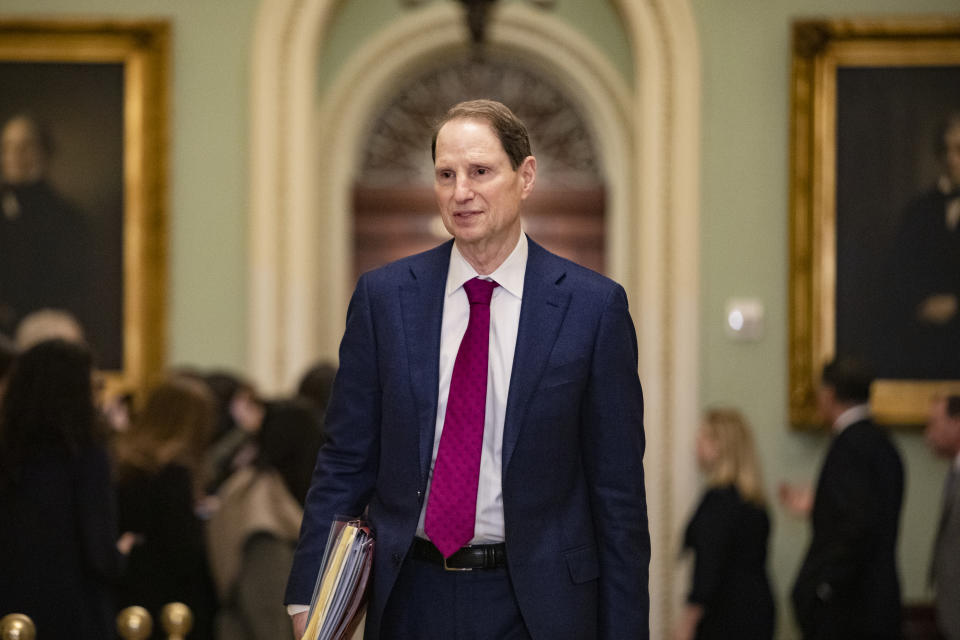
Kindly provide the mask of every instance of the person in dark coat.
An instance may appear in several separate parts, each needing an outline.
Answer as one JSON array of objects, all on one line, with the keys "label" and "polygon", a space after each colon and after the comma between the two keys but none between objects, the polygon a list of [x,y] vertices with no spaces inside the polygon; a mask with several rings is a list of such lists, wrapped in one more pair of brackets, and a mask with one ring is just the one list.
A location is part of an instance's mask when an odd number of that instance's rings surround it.
[{"label": "person in dark coat", "polygon": [[132,549],[122,579],[118,597],[120,606],[140,605],[146,608],[155,620],[153,639],[165,638],[158,622],[163,606],[176,600],[190,607],[195,619],[190,639],[211,640],[216,601],[207,561],[203,521],[197,516],[197,505],[203,493],[203,480],[198,472],[214,421],[213,399],[207,387],[198,380],[173,377],[163,382],[151,392],[129,430],[119,435],[116,443],[117,485],[120,528],[136,536],[137,542]]},{"label": "person in dark coat", "polygon": [[35,622],[38,638],[96,640],[114,637],[114,606],[111,593],[120,571],[116,514],[108,453],[94,407],[91,382],[92,357],[85,346],[56,340],[42,342],[18,356],[10,375],[0,414],[0,579],[0,617],[13,612],[26,614]]},{"label": "person in dark coat", "polygon": [[828,364],[824,369],[818,396],[818,411],[826,424],[832,425],[833,438],[821,470],[815,493],[785,485],[781,487],[781,499],[789,510],[797,514],[809,512],[812,518],[812,540],[792,590],[792,598],[797,619],[805,640],[898,640],[901,636],[901,593],[896,561],[897,542],[904,487],[904,470],[900,455],[887,434],[871,420],[868,399],[873,377],[864,364],[853,359],[841,358]]},{"label": "person in dark coat", "polygon": [[929,570],[930,585],[934,588],[937,627],[946,640],[960,640],[960,564],[960,394],[936,397],[932,403],[925,431],[925,440],[933,453],[948,460],[950,464],[944,484],[941,509],[934,535],[934,541]]},{"label": "person in dark coat", "polygon": [[687,527],[683,547],[694,554],[694,567],[692,583],[679,624],[674,633],[674,640],[725,640],[771,640],[774,631],[775,607],[766,566],[770,522],[766,509],[760,467],[749,428],[740,411],[718,408],[707,412],[697,438],[696,454],[699,467],[707,478],[707,489]]}]

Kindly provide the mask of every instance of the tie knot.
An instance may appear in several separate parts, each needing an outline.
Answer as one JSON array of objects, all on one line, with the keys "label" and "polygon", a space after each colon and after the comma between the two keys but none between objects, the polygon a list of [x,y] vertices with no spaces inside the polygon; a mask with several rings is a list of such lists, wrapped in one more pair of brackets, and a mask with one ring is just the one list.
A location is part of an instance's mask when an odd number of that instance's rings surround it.
[{"label": "tie knot", "polygon": [[478,304],[490,305],[493,290],[499,285],[494,281],[477,278],[473,278],[463,285],[471,305]]}]

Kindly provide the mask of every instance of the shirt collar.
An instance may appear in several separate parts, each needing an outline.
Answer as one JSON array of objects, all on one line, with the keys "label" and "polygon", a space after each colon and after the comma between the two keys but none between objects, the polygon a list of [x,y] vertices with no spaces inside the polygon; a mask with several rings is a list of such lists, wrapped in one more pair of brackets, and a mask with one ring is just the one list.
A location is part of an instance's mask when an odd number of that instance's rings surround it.
[{"label": "shirt collar", "polygon": [[869,405],[865,403],[856,405],[849,408],[840,414],[834,422],[832,427],[834,432],[838,434],[842,432],[849,426],[855,423],[870,418],[870,412]]},{"label": "shirt collar", "polygon": [[[525,233],[521,233],[517,245],[511,253],[497,269],[488,276],[482,276],[495,281],[504,289],[517,298],[522,299],[523,286],[528,254],[528,242]],[[462,287],[464,283],[479,275],[462,255],[454,242],[451,252],[445,295],[450,295]]]}]

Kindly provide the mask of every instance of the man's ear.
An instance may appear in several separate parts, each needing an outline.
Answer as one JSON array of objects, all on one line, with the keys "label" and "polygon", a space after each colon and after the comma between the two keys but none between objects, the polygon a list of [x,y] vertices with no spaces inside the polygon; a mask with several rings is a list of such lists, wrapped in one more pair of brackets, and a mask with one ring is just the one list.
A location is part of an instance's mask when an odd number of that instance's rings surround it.
[{"label": "man's ear", "polygon": [[526,199],[532,191],[536,178],[537,163],[535,157],[531,155],[526,157],[516,171],[519,173],[522,183],[522,189],[521,198]]}]

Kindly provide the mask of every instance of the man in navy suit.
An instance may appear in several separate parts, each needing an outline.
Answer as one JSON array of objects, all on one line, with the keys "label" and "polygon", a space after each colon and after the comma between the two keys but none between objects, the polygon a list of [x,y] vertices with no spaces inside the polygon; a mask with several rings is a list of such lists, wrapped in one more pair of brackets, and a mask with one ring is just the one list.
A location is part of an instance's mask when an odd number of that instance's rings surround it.
[{"label": "man in navy suit", "polygon": [[[523,123],[501,103],[480,99],[453,106],[434,132],[435,193],[443,222],[455,239],[429,251],[393,263],[361,276],[349,306],[338,371],[326,417],[327,441],[318,458],[286,597],[299,638],[306,623],[305,603],[309,602],[333,517],[366,513],[377,537],[365,638],[611,639],[648,637],[648,570],[650,551],[642,461],[645,443],[642,393],[637,371],[637,341],[623,288],[608,279],[548,252],[521,232],[520,208],[533,189],[537,167]],[[446,526],[438,507],[449,481],[438,461],[465,414],[463,387],[476,391],[477,381],[462,385],[461,354],[479,336],[484,356],[477,442],[478,470],[463,480],[477,486],[447,504],[448,511],[467,506],[472,515],[462,549],[439,534]],[[489,326],[474,334],[475,289],[486,289]]]}]

